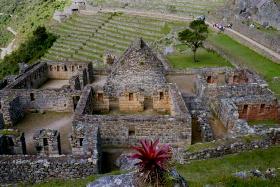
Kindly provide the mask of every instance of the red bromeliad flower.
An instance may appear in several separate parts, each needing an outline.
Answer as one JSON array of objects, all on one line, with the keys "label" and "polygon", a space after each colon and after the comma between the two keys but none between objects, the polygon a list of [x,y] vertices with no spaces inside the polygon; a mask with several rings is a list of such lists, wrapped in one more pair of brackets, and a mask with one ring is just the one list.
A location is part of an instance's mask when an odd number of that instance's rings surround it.
[{"label": "red bromeliad flower", "polygon": [[133,154],[131,157],[134,159],[139,159],[140,161],[135,165],[138,165],[141,172],[145,172],[152,173],[159,171],[165,171],[168,162],[171,158],[172,154],[171,153],[171,149],[169,145],[166,145],[158,146],[159,142],[159,139],[154,142],[146,140],[141,140],[140,142],[141,146],[134,146],[131,148],[138,152],[138,153]]}]

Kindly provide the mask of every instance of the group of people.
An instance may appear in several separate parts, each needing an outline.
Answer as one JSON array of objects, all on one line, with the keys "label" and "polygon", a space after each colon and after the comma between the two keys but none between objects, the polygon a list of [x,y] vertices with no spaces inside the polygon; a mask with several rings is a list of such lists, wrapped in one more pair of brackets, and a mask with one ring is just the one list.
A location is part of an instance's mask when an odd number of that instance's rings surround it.
[{"label": "group of people", "polygon": [[224,26],[224,25],[219,23],[215,23],[214,25],[213,23],[213,27],[219,29],[221,31],[225,31],[226,28],[230,28],[231,29],[233,25],[232,23],[227,24],[229,25]]}]

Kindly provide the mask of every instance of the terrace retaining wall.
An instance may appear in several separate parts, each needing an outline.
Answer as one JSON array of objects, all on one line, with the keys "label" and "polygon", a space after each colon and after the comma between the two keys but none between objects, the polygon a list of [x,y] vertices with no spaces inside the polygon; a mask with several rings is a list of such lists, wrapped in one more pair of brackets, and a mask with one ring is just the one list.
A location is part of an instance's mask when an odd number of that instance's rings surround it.
[{"label": "terrace retaining wall", "polygon": [[273,146],[279,146],[280,142],[280,129],[277,129],[267,133],[261,136],[264,137],[260,140],[255,140],[247,142],[245,141],[246,142],[239,140],[235,140],[234,143],[229,143],[217,146],[214,148],[207,148],[203,149],[200,151],[194,152],[182,151],[176,152],[176,158],[181,164],[186,163],[192,160],[200,160],[219,157],[230,154],[238,153],[251,150],[263,148],[267,148]]},{"label": "terrace retaining wall", "polygon": [[31,183],[40,182],[50,179],[60,179],[79,178],[91,175],[97,173],[97,160],[89,157],[75,156],[46,157],[38,156],[16,156],[0,156],[0,184],[5,184],[23,182],[27,182]]}]

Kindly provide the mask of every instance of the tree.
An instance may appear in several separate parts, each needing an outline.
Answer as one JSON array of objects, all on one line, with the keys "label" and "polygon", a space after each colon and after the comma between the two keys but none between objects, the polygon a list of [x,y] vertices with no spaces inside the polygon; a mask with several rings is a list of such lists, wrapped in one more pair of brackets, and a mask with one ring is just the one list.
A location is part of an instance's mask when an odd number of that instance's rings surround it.
[{"label": "tree", "polygon": [[196,52],[198,48],[203,46],[203,43],[206,39],[208,35],[208,27],[203,20],[195,20],[190,23],[189,28],[186,29],[178,34],[179,40],[186,45],[192,49],[194,62],[197,62],[196,56]]}]

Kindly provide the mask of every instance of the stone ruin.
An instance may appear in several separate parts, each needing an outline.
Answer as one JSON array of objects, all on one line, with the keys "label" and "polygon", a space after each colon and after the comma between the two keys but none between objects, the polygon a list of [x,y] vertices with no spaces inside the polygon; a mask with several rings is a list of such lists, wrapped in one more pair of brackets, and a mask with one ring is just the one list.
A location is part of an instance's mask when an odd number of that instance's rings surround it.
[{"label": "stone ruin", "polygon": [[[142,139],[159,139],[161,143],[168,143],[176,150],[183,149],[188,145],[198,142],[205,142],[229,136],[237,136],[253,132],[247,121],[251,120],[280,119],[279,104],[278,100],[268,88],[266,82],[253,72],[246,69],[218,68],[208,68],[181,70],[172,70],[167,63],[158,58],[157,54],[141,39],[136,39],[121,57],[108,64],[107,69],[94,69],[91,63],[81,62],[47,62],[41,61],[27,68],[20,74],[12,79],[5,79],[1,85],[0,96],[0,143],[5,141],[5,147],[0,149],[1,154],[19,155],[26,154],[30,156],[23,159],[31,161],[38,160],[42,157],[48,159],[54,156],[63,157],[68,161],[86,159],[92,169],[89,173],[87,167],[80,173],[70,165],[58,167],[55,171],[64,170],[70,167],[73,172],[68,176],[85,176],[101,171],[103,167],[121,154]],[[66,112],[71,114],[70,124],[64,127],[71,127],[68,135],[57,129],[45,127],[32,134],[35,153],[25,148],[26,141],[30,141],[30,135],[24,138],[25,129],[18,133],[7,133],[7,129],[15,129],[20,128],[20,122],[25,120],[30,113],[43,113],[48,112]],[[216,132],[215,126],[219,125],[223,132],[222,136]],[[64,152],[67,141],[71,152]],[[50,164],[57,162],[51,159]],[[180,76],[183,81],[177,80]],[[25,180],[20,177],[16,180]],[[175,157],[180,155],[175,152]]]},{"label": "stone ruin", "polygon": [[84,0],[73,0],[71,5],[70,6],[65,8],[63,11],[59,11],[57,10],[54,12],[53,19],[61,23],[62,22],[63,22],[69,18],[72,14],[86,9],[86,1]]},{"label": "stone ruin", "polygon": [[61,154],[61,149],[60,134],[57,130],[45,129],[41,129],[34,134],[33,138],[37,153],[37,154],[42,155],[57,155]]}]

